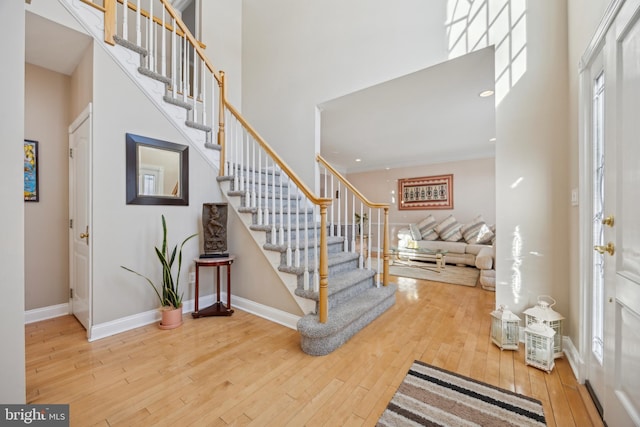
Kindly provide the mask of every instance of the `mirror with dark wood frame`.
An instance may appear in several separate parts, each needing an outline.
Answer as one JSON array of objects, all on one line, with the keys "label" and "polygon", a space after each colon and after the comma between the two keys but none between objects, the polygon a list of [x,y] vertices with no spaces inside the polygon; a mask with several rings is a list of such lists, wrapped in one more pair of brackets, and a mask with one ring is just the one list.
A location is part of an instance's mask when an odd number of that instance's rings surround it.
[{"label": "mirror with dark wood frame", "polygon": [[126,133],[126,203],[142,205],[189,205],[189,177],[188,146],[142,136]]}]

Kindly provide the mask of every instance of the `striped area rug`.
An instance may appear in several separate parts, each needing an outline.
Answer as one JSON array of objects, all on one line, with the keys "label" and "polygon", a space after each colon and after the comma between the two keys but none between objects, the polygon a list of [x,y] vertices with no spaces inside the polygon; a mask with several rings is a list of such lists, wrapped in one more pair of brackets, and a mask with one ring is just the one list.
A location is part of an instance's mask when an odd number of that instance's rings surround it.
[{"label": "striped area rug", "polygon": [[480,382],[415,360],[408,373],[380,418],[377,425],[381,427],[392,426],[490,426],[494,427],[507,426],[546,426],[542,404],[537,400]]}]

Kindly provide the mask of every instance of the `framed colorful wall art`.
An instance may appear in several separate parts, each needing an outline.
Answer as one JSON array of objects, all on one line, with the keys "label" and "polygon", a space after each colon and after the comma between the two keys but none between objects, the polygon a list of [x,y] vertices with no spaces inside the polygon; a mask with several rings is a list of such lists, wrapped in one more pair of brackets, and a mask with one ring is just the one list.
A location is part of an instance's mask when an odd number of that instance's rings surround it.
[{"label": "framed colorful wall art", "polygon": [[24,140],[24,201],[33,202],[39,202],[39,181],[38,177],[39,173],[38,169],[39,167],[39,152],[38,141],[28,140]]}]

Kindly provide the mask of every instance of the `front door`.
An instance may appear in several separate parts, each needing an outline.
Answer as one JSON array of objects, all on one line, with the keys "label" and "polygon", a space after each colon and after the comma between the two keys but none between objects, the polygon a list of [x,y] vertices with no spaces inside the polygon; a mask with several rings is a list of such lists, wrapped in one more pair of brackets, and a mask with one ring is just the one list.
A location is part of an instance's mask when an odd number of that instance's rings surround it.
[{"label": "front door", "polygon": [[91,104],[90,104],[73,123],[69,128],[69,196],[70,232],[69,236],[70,246],[70,299],[71,311],[87,331],[87,337],[90,338],[92,306],[91,279],[91,235],[92,231],[91,226],[91,139],[92,129]]},{"label": "front door", "polygon": [[604,65],[606,94],[605,103],[605,191],[604,206],[605,218],[610,216],[609,226],[604,228],[603,241],[598,250],[604,253],[604,360],[605,384],[603,408],[607,425],[619,427],[640,425],[640,14],[640,0],[623,1],[619,10],[605,36]]},{"label": "front door", "polygon": [[589,76],[589,95],[590,105],[584,106],[590,108],[588,116],[590,121],[589,150],[588,154],[590,159],[590,186],[592,190],[590,218],[590,234],[592,238],[590,246],[598,247],[598,251],[589,251],[585,254],[591,258],[589,288],[586,293],[589,301],[587,309],[588,315],[585,324],[587,331],[588,355],[585,359],[587,368],[586,379],[586,384],[601,416],[605,385],[604,358],[604,315],[606,303],[605,298],[605,263],[609,254],[601,249],[604,245],[604,232],[607,224],[613,225],[609,219],[605,219],[607,214],[605,210],[605,158],[604,154],[605,142],[604,137],[605,119],[605,76],[603,68],[603,55],[601,51],[594,61],[584,73],[584,77]]}]

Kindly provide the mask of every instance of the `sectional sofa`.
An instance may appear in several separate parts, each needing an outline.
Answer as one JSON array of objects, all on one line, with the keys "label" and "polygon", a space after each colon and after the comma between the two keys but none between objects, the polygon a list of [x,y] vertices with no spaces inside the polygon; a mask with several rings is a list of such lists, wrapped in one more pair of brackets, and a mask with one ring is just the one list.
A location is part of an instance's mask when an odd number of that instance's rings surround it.
[{"label": "sectional sofa", "polygon": [[[416,260],[421,260],[421,254],[414,249],[427,249],[433,251],[441,250],[448,251],[445,257],[446,264],[466,265],[477,268],[480,272],[478,283],[486,290],[495,290],[495,227],[487,225],[480,214],[468,223],[459,223],[452,214],[439,222],[430,214],[420,222],[399,230],[398,235],[398,245],[395,251]],[[424,257],[424,260],[429,260],[433,257]]]}]

